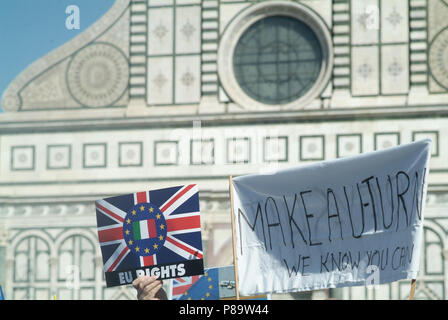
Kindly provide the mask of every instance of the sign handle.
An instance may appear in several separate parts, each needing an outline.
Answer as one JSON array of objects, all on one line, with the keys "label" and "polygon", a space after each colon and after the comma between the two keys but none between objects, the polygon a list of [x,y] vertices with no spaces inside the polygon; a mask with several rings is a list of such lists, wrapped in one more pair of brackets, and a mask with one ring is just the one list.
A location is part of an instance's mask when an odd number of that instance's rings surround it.
[{"label": "sign handle", "polygon": [[238,272],[237,265],[236,248],[235,229],[234,214],[233,199],[232,176],[229,176],[229,189],[230,197],[231,217],[232,236],[233,248],[233,258],[234,264],[235,282],[236,300],[240,300],[239,289]]},{"label": "sign handle", "polygon": [[416,279],[412,279],[411,283],[411,287],[410,291],[409,300],[414,300],[415,291],[416,285]]}]

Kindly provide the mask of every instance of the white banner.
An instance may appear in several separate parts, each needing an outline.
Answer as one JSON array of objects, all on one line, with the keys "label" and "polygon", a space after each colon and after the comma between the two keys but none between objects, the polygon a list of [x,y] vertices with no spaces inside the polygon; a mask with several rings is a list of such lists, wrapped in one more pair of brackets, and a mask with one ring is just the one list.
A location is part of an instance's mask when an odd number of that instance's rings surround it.
[{"label": "white banner", "polygon": [[431,140],[423,140],[405,145],[360,155],[281,170],[273,174],[255,174],[234,178],[232,187],[239,286],[241,295],[289,292],[358,285],[380,284],[405,279],[416,278],[418,273],[428,166],[431,152]]}]

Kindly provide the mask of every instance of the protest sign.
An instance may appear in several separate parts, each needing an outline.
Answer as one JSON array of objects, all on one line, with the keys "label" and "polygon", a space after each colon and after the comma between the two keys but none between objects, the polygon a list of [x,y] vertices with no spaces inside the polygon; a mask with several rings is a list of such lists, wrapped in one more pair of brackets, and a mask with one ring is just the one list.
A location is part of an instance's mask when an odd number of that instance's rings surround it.
[{"label": "protest sign", "polygon": [[209,268],[204,270],[204,274],[190,277],[180,277],[172,280],[171,291],[172,299],[177,300],[219,300],[220,296],[220,288],[219,284],[220,280],[218,268]]},{"label": "protest sign", "polygon": [[[231,300],[235,299],[236,294],[235,285],[235,276],[233,264],[228,266],[225,266],[206,268],[203,275],[199,275],[187,277],[180,277],[171,280],[171,298],[174,300]],[[251,296],[241,297],[241,299],[250,300],[266,300],[268,299],[267,295],[260,295],[256,296]]]},{"label": "protest sign", "polygon": [[239,289],[242,295],[266,293],[279,293],[358,285],[379,284],[405,279],[415,279],[418,274],[428,170],[431,146],[431,140],[423,140],[409,144],[370,153],[281,170],[273,174],[257,174],[237,177],[230,180],[235,259]]},{"label": "protest sign", "polygon": [[129,284],[140,275],[155,275],[162,279],[201,274],[203,273],[203,259],[198,188],[194,183],[190,185],[181,186],[135,193],[102,199],[95,202],[97,218],[98,233],[103,259],[107,287]]}]

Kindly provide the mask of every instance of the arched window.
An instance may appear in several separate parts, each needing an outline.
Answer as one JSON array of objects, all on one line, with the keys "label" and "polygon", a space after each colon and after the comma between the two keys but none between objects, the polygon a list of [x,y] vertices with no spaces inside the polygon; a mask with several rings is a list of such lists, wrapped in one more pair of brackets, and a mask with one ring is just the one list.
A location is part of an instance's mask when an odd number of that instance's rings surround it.
[{"label": "arched window", "polygon": [[444,271],[443,250],[443,243],[440,237],[435,231],[428,227],[424,227],[424,246],[425,244],[424,253],[424,270],[425,274],[430,275],[443,275]]},{"label": "arched window", "polygon": [[18,242],[14,249],[14,263],[13,280],[14,284],[13,295],[14,299],[48,299],[50,295],[48,284],[49,283],[51,274],[50,269],[50,249],[48,244],[43,238],[32,235],[24,238]]},{"label": "arched window", "polygon": [[84,236],[80,235],[73,235],[63,240],[58,249],[58,274],[57,278],[58,296],[62,299],[95,299],[95,247],[91,240]]}]

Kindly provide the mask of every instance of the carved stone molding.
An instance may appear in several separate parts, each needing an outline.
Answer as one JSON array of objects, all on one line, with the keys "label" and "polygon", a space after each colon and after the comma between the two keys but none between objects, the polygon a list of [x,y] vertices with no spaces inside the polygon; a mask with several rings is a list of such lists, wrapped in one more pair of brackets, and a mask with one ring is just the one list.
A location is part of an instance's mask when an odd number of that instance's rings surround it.
[{"label": "carved stone molding", "polygon": [[77,216],[90,215],[94,214],[95,210],[93,203],[91,204],[86,204],[80,203],[82,204],[12,204],[0,205],[0,218],[5,217],[25,217],[62,216],[66,215],[73,216]]},{"label": "carved stone molding", "polygon": [[93,107],[103,107],[114,104],[123,94],[127,88],[129,76],[129,68],[128,61],[124,53],[118,48],[106,43],[94,43],[86,47],[76,54],[70,62],[67,71],[67,81],[70,92],[75,100],[84,106]]},{"label": "carved stone molding", "polygon": [[[67,60],[79,50],[98,39],[106,40],[111,38],[103,36],[108,33],[113,32],[113,28],[109,29],[119,20],[128,18],[125,14],[128,10],[130,0],[117,0],[106,14],[85,31],[71,40],[36,61],[19,74],[9,85],[3,94],[1,102],[4,111],[12,112],[26,110],[33,110],[41,108],[56,108],[56,106],[68,108],[79,107],[81,106],[68,95],[64,77]],[[128,41],[121,41],[109,40],[115,43],[124,43],[128,46]],[[23,91],[26,90],[25,97],[29,97],[24,100]],[[127,83],[128,75],[123,75]],[[128,47],[122,49],[128,53]],[[129,32],[124,32],[126,39]]]},{"label": "carved stone molding", "polygon": [[433,77],[436,82],[442,87],[448,90],[448,26],[435,37],[430,45],[429,54],[429,66]]}]

